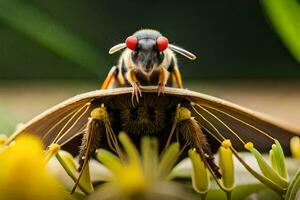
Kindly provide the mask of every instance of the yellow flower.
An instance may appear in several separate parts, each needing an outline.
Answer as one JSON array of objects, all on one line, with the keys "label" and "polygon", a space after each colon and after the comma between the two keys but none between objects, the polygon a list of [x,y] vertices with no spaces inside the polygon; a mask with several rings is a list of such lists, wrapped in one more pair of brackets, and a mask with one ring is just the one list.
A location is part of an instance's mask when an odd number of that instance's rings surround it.
[{"label": "yellow flower", "polygon": [[94,193],[90,195],[89,199],[149,199],[158,199],[162,198],[167,199],[190,199],[190,194],[186,192],[178,185],[168,180],[168,177],[176,162],[180,153],[179,144],[175,143],[171,144],[161,155],[159,160],[157,140],[146,137],[143,138],[141,144],[141,156],[138,150],[129,138],[123,131],[119,135],[119,139],[125,151],[123,156],[119,157],[108,151],[100,148],[97,152],[97,159],[113,173],[113,179],[99,186]]},{"label": "yellow flower", "polygon": [[128,136],[123,133],[120,133],[119,137],[123,145],[126,150],[128,157],[128,162],[122,161],[111,153],[105,150],[100,149],[97,156],[100,161],[110,169],[113,174],[115,175],[115,179],[114,183],[117,187],[120,192],[126,196],[131,196],[143,193],[147,190],[147,182],[146,178],[143,173],[140,161],[141,161],[136,148],[129,139]]},{"label": "yellow flower", "polygon": [[64,190],[58,183],[46,170],[46,165],[43,154],[41,141],[34,137],[29,135],[25,135],[17,138],[14,144],[8,147],[5,151],[0,154],[0,183],[1,199],[6,200],[14,199],[15,200],[26,200],[39,199],[43,200],[62,199],[68,199],[67,193]]}]

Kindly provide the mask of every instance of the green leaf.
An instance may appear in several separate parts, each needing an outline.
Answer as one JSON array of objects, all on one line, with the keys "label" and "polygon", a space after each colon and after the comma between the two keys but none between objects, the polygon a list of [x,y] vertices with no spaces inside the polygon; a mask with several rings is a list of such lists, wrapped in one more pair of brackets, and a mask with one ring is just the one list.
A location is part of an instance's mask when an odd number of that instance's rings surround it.
[{"label": "green leaf", "polygon": [[110,152],[104,149],[99,149],[96,154],[96,158],[106,166],[111,172],[115,174],[120,174],[118,173],[122,172],[123,166],[121,161],[117,156]]},{"label": "green leaf", "polygon": [[173,144],[169,145],[167,149],[162,153],[158,168],[158,172],[161,178],[164,179],[169,175],[175,164],[179,156],[180,148],[178,143],[171,143]]},{"label": "green leaf", "polygon": [[149,179],[153,178],[157,178],[155,176],[157,172],[158,164],[158,142],[156,138],[151,138],[147,136],[145,136],[142,138],[141,145],[141,149],[143,168],[144,168],[145,174]]},{"label": "green leaf", "polygon": [[292,55],[300,62],[300,28],[299,24],[300,20],[300,5],[299,1],[295,0],[261,0],[261,4],[275,29],[283,42],[286,46]]},{"label": "green leaf", "polygon": [[[244,185],[237,185],[233,192],[232,193],[232,199],[235,200],[271,200],[282,200],[282,198],[276,193],[264,185],[262,184],[248,184]],[[207,200],[227,200],[226,196],[222,190],[218,189],[214,189],[209,192],[207,196]]]},{"label": "green leaf", "polygon": [[300,168],[299,168],[296,174],[293,178],[292,181],[291,181],[286,194],[285,199],[286,200],[296,200],[300,198]]},{"label": "green leaf", "polygon": [[[260,173],[257,172],[244,161],[239,155],[237,151],[232,148],[231,149],[232,151],[235,156],[244,167],[256,178],[262,183],[266,185],[267,186],[272,189],[280,195],[283,195],[285,193],[286,189],[287,188],[283,188],[277,183],[265,176]],[[249,150],[252,148],[254,149],[252,146]]]},{"label": "green leaf", "polygon": [[141,163],[139,153],[136,147],[125,132],[121,132],[119,135],[119,139],[123,146],[125,150],[129,160],[131,164],[133,164],[137,166],[140,166]]},{"label": "green leaf", "polygon": [[80,179],[80,183],[82,186],[83,187],[87,190],[85,191],[88,191],[89,194],[93,192],[94,192],[94,190],[91,179],[90,170],[89,164],[85,166],[83,170],[83,173]]}]

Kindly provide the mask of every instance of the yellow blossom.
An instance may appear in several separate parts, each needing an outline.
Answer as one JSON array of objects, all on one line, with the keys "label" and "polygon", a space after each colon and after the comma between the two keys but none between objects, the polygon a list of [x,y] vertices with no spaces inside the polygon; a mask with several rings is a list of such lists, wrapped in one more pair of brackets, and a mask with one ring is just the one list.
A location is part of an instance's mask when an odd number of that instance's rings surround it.
[{"label": "yellow blossom", "polygon": [[97,159],[112,172],[113,176],[112,180],[103,184],[96,189],[95,193],[91,194],[90,199],[159,199],[160,194],[164,199],[190,199],[190,194],[186,192],[178,185],[168,180],[168,177],[175,164],[179,154],[179,144],[175,143],[171,144],[160,157],[158,160],[158,150],[157,141],[148,137],[143,137],[141,149],[142,151],[140,155],[138,150],[127,135],[123,131],[119,135],[119,139],[124,149],[124,157],[118,157],[114,154],[104,149],[99,149],[97,152]]},{"label": "yellow blossom", "polygon": [[47,173],[46,168],[46,164],[44,161],[42,146],[41,142],[35,137],[29,135],[25,135],[17,138],[14,145],[8,147],[5,151],[0,154],[0,183],[1,199],[6,200],[29,200],[40,199],[44,200],[57,199],[68,199],[67,193],[64,190],[52,176]]}]

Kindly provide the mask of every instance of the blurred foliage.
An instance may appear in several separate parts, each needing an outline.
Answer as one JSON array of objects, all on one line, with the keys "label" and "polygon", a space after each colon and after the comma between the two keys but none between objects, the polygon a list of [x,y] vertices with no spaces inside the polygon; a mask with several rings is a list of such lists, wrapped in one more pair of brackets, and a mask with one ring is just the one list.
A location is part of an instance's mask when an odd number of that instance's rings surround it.
[{"label": "blurred foliage", "polygon": [[[170,41],[195,53],[200,58],[193,62],[178,56],[181,69],[184,79],[223,78],[272,78],[276,77],[291,78],[300,78],[300,71],[299,64],[293,59],[272,30],[268,26],[264,18],[259,1],[235,2],[223,2],[219,3],[203,1],[181,1],[175,2],[170,0],[162,1],[143,2],[136,0],[126,1],[92,0],[88,1],[76,0],[71,1],[63,0],[44,1],[34,0],[0,0],[0,57],[1,79],[31,79],[52,78],[103,79],[110,67],[116,63],[119,54],[108,56],[107,51],[111,46],[123,41],[126,37],[142,27],[148,27],[160,30]],[[125,8],[130,8],[135,12],[129,12]],[[172,14],[165,13],[170,10]]]},{"label": "blurred foliage", "polygon": [[104,59],[96,53],[98,51],[88,43],[83,40],[75,34],[70,31],[54,19],[34,6],[19,0],[0,0],[0,19],[9,26],[25,35],[41,45],[49,49],[60,56],[76,64],[75,66],[81,66],[94,73],[97,74],[97,67]]},{"label": "blurred foliage", "polygon": [[[278,200],[283,199],[279,196],[273,191],[265,186],[261,184],[248,184],[246,185],[241,185],[237,186],[232,195],[232,199],[241,199],[248,200],[252,199],[259,200],[261,199],[266,200]],[[220,200],[227,200],[226,195],[222,190],[219,190],[215,189],[208,193],[207,200],[213,200],[217,199]]]},{"label": "blurred foliage", "polygon": [[262,5],[265,10],[275,29],[293,56],[300,62],[300,1],[294,0],[262,0]]},{"label": "blurred foliage", "polygon": [[[1,104],[0,106],[0,114],[1,112],[0,119],[0,134],[4,134],[9,135],[14,132],[16,125],[17,124],[19,123],[15,117],[14,117],[9,113],[7,111]],[[4,114],[5,112],[5,116]]]}]

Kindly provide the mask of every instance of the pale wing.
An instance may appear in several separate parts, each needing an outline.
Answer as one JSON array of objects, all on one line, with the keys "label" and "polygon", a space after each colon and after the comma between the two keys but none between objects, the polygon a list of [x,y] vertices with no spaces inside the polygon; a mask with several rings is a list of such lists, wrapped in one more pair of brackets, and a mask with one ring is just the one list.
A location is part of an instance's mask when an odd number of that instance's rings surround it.
[{"label": "pale wing", "polygon": [[[73,116],[69,113],[75,112],[81,108],[85,103],[84,101],[79,101],[68,105],[63,106],[59,105],[52,108],[44,112],[26,124],[14,133],[9,139],[8,144],[16,138],[22,134],[27,134],[29,133],[37,136],[42,139],[45,146],[46,147],[50,145],[58,134],[66,124],[66,122]],[[86,122],[88,116],[85,116],[75,124],[69,132],[72,133],[79,131],[80,127],[82,127]],[[72,126],[74,121],[72,120],[65,128],[66,131]],[[62,137],[64,138],[57,143],[59,144],[63,143],[66,137]],[[60,121],[62,123],[57,123]]]},{"label": "pale wing", "polygon": [[[277,119],[237,105],[221,99],[198,93],[191,92],[189,99],[195,103],[194,108],[203,116],[196,115],[198,120],[211,132],[215,133],[215,127],[226,138],[231,139],[233,143],[238,150],[245,150],[242,142],[233,134],[237,134],[240,138],[246,142],[253,142],[258,149],[265,152],[269,150],[274,142],[270,137],[274,138],[280,141],[287,153],[289,153],[289,142],[291,138],[296,135],[300,136],[300,129],[292,126]],[[210,123],[204,120],[207,119]]]},{"label": "pale wing", "polygon": [[[289,140],[293,135],[300,135],[300,129],[282,123],[277,120],[267,116],[226,101],[207,95],[183,89],[173,88],[166,88],[165,95],[170,95],[181,96],[193,102],[199,106],[194,105],[195,110],[194,115],[203,127],[208,131],[215,134],[215,129],[219,130],[223,136],[232,140],[238,149],[243,149],[243,145],[235,137],[231,130],[240,136],[244,141],[253,141],[259,149],[268,150],[272,141],[263,135],[264,132],[279,140],[283,145],[288,150]],[[46,111],[29,122],[22,128],[17,131],[9,140],[8,144],[19,135],[25,133],[32,133],[42,138],[46,147],[55,141],[60,144],[64,144],[78,134],[82,134],[89,116],[90,108],[86,106],[92,99],[116,95],[129,94],[132,92],[132,88],[116,88],[118,89],[99,90],[76,96]],[[143,92],[157,93],[157,87],[149,86],[151,87],[142,87]],[[196,113],[196,111],[202,115],[202,117]],[[54,127],[60,120],[60,124]],[[226,124],[230,129],[227,128],[223,125]],[[66,126],[67,121],[71,122]],[[64,131],[60,131],[64,128]]]},{"label": "pale wing", "polygon": [[98,90],[78,95],[63,102],[47,110],[31,120],[18,130],[9,138],[7,142],[4,146],[8,145],[17,137],[23,134],[32,134],[37,136],[42,139],[45,147],[46,148],[56,140],[56,143],[60,144],[64,144],[73,138],[78,134],[82,134],[89,116],[91,108],[86,105],[90,102],[95,98],[99,98],[109,96],[126,94],[131,92],[131,88],[120,88],[118,89]]},{"label": "pale wing", "polygon": [[[208,95],[184,89],[172,88],[166,88],[166,94],[184,97],[190,101],[195,103],[195,105],[190,108],[193,112],[193,113],[204,129],[211,133],[216,134],[216,129],[226,138],[231,139],[233,143],[238,150],[244,150],[244,146],[233,133],[235,133],[246,142],[252,141],[258,149],[266,152],[269,150],[273,141],[265,135],[267,134],[280,141],[286,153],[289,153],[289,142],[291,137],[296,136],[300,136],[300,127],[295,127],[280,120],[270,116],[254,111],[230,102]],[[147,87],[146,93],[155,91],[155,88]],[[196,111],[191,108],[194,107]]]}]

